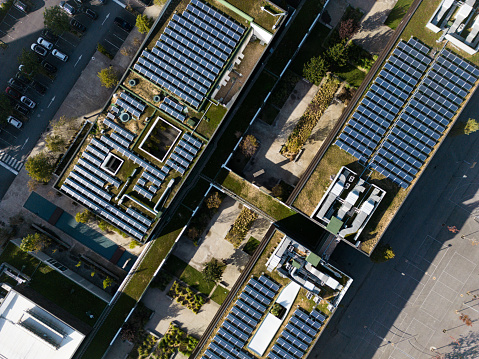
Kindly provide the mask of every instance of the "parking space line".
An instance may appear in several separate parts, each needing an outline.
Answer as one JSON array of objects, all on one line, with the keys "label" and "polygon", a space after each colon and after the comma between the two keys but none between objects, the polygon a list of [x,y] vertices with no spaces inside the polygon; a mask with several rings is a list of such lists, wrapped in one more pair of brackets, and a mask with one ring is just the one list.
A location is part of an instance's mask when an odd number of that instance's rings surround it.
[{"label": "parking space line", "polygon": [[104,40],[116,48],[118,49],[120,48],[106,39]]},{"label": "parking space line", "polygon": [[19,19],[15,17],[9,13],[6,15],[8,15],[14,19],[17,20]]},{"label": "parking space line", "polygon": [[117,35],[113,33],[112,35],[116,37],[122,41],[124,42],[126,40],[124,39],[121,37],[120,37]]}]

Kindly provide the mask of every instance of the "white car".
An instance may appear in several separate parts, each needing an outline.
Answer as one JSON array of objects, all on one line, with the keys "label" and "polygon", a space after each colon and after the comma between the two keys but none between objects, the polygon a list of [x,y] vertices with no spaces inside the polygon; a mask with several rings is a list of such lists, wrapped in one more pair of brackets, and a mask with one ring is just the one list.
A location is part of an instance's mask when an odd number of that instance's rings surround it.
[{"label": "white car", "polygon": [[61,8],[70,15],[74,15],[75,13],[75,8],[71,5],[65,2],[66,1],[61,1],[59,5],[60,7]]},{"label": "white car", "polygon": [[7,119],[7,122],[13,126],[17,128],[21,128],[22,126],[22,122],[14,117],[13,116],[9,116]]},{"label": "white car", "polygon": [[48,50],[52,50],[54,44],[44,39],[43,37],[39,37],[37,40],[37,43],[42,46]]},{"label": "white car", "polygon": [[62,61],[65,62],[68,60],[68,56],[65,54],[61,52],[57,49],[55,49],[52,51],[52,55],[56,57]]},{"label": "white car", "polygon": [[22,96],[20,99],[20,101],[28,107],[32,109],[34,109],[36,105],[36,103],[27,97],[26,96]]}]

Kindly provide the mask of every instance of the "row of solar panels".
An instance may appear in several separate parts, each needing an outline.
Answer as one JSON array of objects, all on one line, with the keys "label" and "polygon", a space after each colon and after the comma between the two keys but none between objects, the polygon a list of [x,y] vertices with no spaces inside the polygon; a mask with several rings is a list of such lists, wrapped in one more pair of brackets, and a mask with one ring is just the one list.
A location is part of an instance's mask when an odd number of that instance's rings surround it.
[{"label": "row of solar panels", "polygon": [[183,109],[183,106],[171,100],[170,98],[166,97],[164,101],[160,104],[160,109],[174,118],[182,122],[185,120],[186,116],[182,113]]},{"label": "row of solar panels", "polygon": [[120,92],[120,97],[128,103],[142,112],[145,110],[146,106],[128,94],[124,92]]},{"label": "row of solar panels", "polygon": [[266,313],[270,304],[280,289],[279,285],[267,277],[263,275],[256,279],[252,276],[243,291],[210,344],[207,349],[203,358],[216,358],[215,354],[220,358],[224,359],[233,357],[236,358],[243,358],[245,354],[249,358],[255,358],[242,349],[265,313]]},{"label": "row of solar panels", "polygon": [[132,115],[138,118],[140,117],[142,112],[140,111],[136,108],[132,106],[125,101],[119,98],[117,98],[115,104],[131,114]]},{"label": "row of solar panels", "polygon": [[[363,99],[342,133],[336,142],[338,146],[357,158],[362,162],[366,162],[373,153],[381,140],[406,102],[422,75],[420,71],[415,70],[407,64],[416,62],[424,65],[420,68],[416,63],[416,68],[425,71],[427,66],[433,60],[414,50],[412,38],[409,42],[400,42],[377,77],[367,94]],[[418,42],[413,42],[417,47],[422,49]],[[398,66],[403,67],[402,71]]]},{"label": "row of solar panels", "polygon": [[133,190],[150,201],[152,200],[155,193],[153,193],[144,188],[137,184],[133,188]]},{"label": "row of solar panels", "polygon": [[314,310],[310,313],[306,313],[300,308],[298,308],[291,317],[267,357],[273,359],[295,358],[299,359],[303,357],[306,353],[315,336],[318,334],[322,324],[326,318],[321,312]]},{"label": "row of solar panels", "polygon": [[174,14],[151,53],[145,50],[134,66],[134,69],[162,87],[174,94],[193,107],[198,108],[218,74],[238,43],[245,29],[210,7],[199,1],[190,3],[182,15]]},{"label": "row of solar panels", "polygon": [[[379,172],[393,180],[406,189],[424,164],[433,148],[437,144],[468,92],[472,89],[473,77],[462,68],[453,64],[453,55],[446,50],[440,54],[418,89],[405,108],[397,122],[393,125],[392,130],[381,145],[374,158],[371,166]],[[437,85],[432,78],[439,75],[452,86],[461,88],[462,97],[459,93],[452,93],[444,89],[439,93],[435,91]],[[464,65],[464,60],[456,61]]]},{"label": "row of solar panels", "polygon": [[184,133],[181,139],[170,155],[168,160],[166,161],[166,165],[180,173],[182,175],[184,175],[190,164],[192,162],[198,151],[201,147],[202,143],[194,138],[190,134]]}]

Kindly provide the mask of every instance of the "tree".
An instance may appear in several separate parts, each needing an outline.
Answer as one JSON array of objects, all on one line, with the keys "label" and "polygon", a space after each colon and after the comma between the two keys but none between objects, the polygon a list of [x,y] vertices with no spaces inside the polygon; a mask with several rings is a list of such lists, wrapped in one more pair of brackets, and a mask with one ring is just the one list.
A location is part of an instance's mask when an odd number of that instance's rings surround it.
[{"label": "tree", "polygon": [[154,5],[161,6],[163,6],[166,2],[168,0],[155,0],[153,1]]},{"label": "tree", "polygon": [[33,78],[34,75],[38,73],[41,67],[41,65],[37,57],[34,52],[26,50],[27,49],[22,49],[22,51],[21,55],[17,57],[19,64],[24,65],[23,72],[28,78]]},{"label": "tree", "polygon": [[0,96],[0,124],[5,124],[9,115],[10,115],[13,109],[12,103],[8,97],[5,93],[1,93]]},{"label": "tree", "polygon": [[46,137],[46,147],[52,152],[62,152],[66,144],[66,143],[65,139],[61,136],[59,135],[51,134]]},{"label": "tree", "polygon": [[371,260],[375,263],[380,263],[385,262],[395,257],[395,255],[390,245],[389,244],[387,245],[378,245],[375,249],[371,255]]},{"label": "tree", "polygon": [[477,131],[478,129],[479,131],[479,124],[475,119],[469,118],[464,129],[464,133],[467,135],[468,135]]},{"label": "tree", "polygon": [[87,209],[83,210],[85,211],[79,212],[75,215],[75,220],[79,223],[86,223],[90,221],[93,217],[93,214]]},{"label": "tree", "polygon": [[216,283],[217,282],[221,280],[223,273],[224,269],[224,265],[220,264],[220,262],[214,258],[212,260],[204,264],[204,267],[202,272],[203,278],[207,281]]},{"label": "tree", "polygon": [[102,86],[109,88],[115,87],[118,83],[119,80],[116,72],[111,66],[108,68],[103,69],[97,74],[100,79]]},{"label": "tree", "polygon": [[332,46],[327,50],[326,54],[328,61],[331,65],[332,68],[338,69],[343,67],[347,64],[348,58],[348,49],[346,45],[346,41],[344,40]]},{"label": "tree", "polygon": [[258,148],[259,147],[259,143],[257,139],[252,135],[247,135],[242,141],[240,144],[240,148],[244,156],[248,158],[253,156]]},{"label": "tree", "polygon": [[41,250],[46,247],[49,243],[49,241],[47,237],[39,233],[34,233],[36,234],[30,234],[23,238],[20,247],[20,249],[26,252],[37,252]]},{"label": "tree", "polygon": [[319,85],[322,79],[328,70],[329,66],[325,58],[319,56],[316,57],[312,57],[304,66],[303,71],[303,77],[307,79],[310,82],[316,85]]},{"label": "tree", "polygon": [[52,163],[50,158],[44,151],[34,156],[30,156],[25,163],[25,167],[30,177],[38,182],[42,182],[47,183],[51,178],[54,167],[53,163]]},{"label": "tree", "polygon": [[279,303],[275,303],[271,309],[270,308],[270,313],[275,316],[279,318],[281,318],[281,314],[283,313],[285,308],[280,304]]},{"label": "tree", "polygon": [[222,199],[219,193],[219,192],[216,191],[208,197],[206,201],[206,205],[208,209],[218,209],[220,206],[222,202]]},{"label": "tree", "polygon": [[339,30],[339,37],[343,40],[348,40],[354,36],[359,30],[359,26],[358,22],[353,19],[346,19],[348,20],[344,20],[340,23]]},{"label": "tree", "polygon": [[53,6],[44,10],[44,23],[45,27],[49,29],[56,35],[60,35],[64,32],[70,30],[70,19],[67,13],[58,6]]},{"label": "tree", "polygon": [[146,15],[138,15],[136,19],[136,28],[137,26],[139,32],[143,34],[146,33],[148,33],[153,23],[153,19],[152,19]]}]

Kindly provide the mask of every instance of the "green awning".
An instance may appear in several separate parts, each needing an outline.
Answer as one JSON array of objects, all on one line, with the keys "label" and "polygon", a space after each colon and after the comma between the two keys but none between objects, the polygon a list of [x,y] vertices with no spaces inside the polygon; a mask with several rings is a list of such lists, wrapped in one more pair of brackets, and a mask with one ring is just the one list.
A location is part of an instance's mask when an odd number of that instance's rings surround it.
[{"label": "green awning", "polygon": [[343,224],[343,221],[342,221],[335,217],[332,217],[326,228],[329,232],[335,235],[337,235]]},{"label": "green awning", "polygon": [[320,257],[314,253],[310,253],[306,258],[306,261],[310,263],[313,267],[317,266],[320,262]]}]

